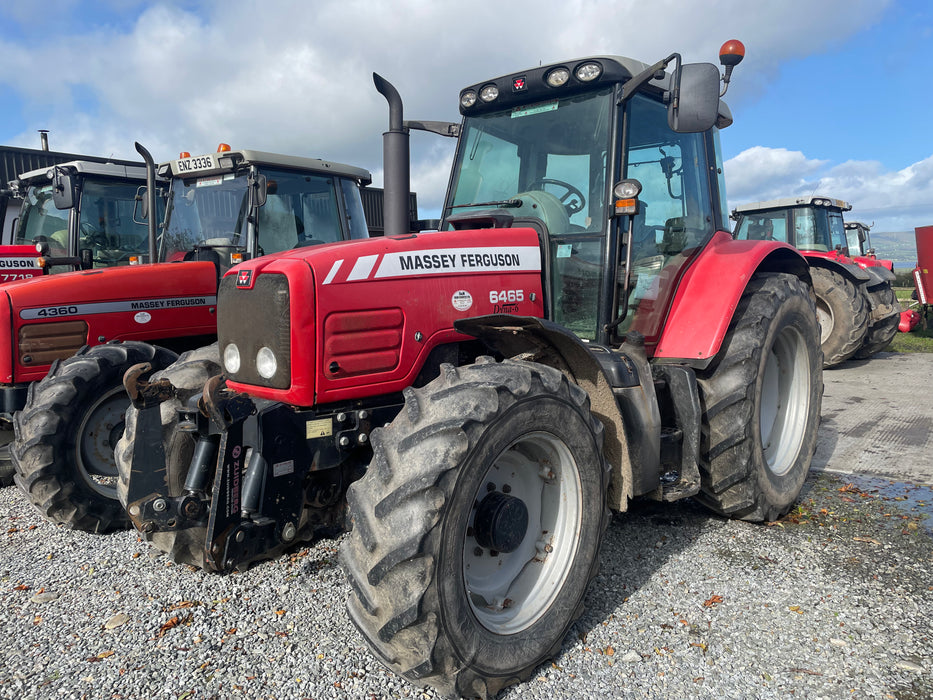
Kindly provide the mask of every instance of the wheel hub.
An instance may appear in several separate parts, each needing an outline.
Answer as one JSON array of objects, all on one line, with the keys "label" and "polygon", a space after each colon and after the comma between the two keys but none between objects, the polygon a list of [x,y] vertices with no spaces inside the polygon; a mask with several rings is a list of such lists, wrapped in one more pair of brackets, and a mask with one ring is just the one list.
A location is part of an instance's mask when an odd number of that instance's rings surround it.
[{"label": "wheel hub", "polygon": [[516,550],[524,539],[527,530],[529,518],[528,508],[521,499],[499,492],[491,492],[484,497],[477,509],[474,521],[475,540],[482,547],[504,553],[510,553]]}]

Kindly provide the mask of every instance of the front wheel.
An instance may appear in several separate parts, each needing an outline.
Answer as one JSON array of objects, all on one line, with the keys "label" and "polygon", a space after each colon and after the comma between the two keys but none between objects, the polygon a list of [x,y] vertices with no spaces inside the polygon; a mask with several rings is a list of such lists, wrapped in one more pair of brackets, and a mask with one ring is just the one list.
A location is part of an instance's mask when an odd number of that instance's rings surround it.
[{"label": "front wheel", "polygon": [[[165,457],[167,496],[174,497],[182,495],[191,458],[195,448],[195,439],[190,432],[178,430],[178,409],[185,407],[191,397],[201,392],[207,380],[221,372],[218,343],[183,353],[175,363],[152,375],[150,383],[167,378],[176,389],[175,396],[160,405],[162,439]],[[174,561],[202,568],[206,566],[205,558],[206,526],[141,534],[157,549],[170,555]],[[119,476],[117,491],[123,507],[127,507],[128,486],[131,475],[131,460],[135,446],[138,409],[131,404],[126,413],[126,430],[116,446],[115,457]]]},{"label": "front wheel", "polygon": [[586,587],[597,571],[599,546],[609,519],[606,498],[609,467],[602,454],[603,426],[590,414],[587,394],[554,369],[528,362],[480,358],[476,364],[458,368],[444,364],[440,376],[422,389],[405,389],[405,407],[391,425],[372,434],[374,455],[369,471],[348,492],[349,515],[353,528],[341,550],[341,560],[353,590],[348,604],[350,616],[374,652],[388,667],[418,685],[431,685],[443,693],[485,697],[526,678],[542,661],[556,655],[569,628],[580,615]]},{"label": "front wheel", "polygon": [[124,414],[130,402],[122,383],[124,372],[136,363],[149,362],[156,369],[173,363],[176,355],[168,350],[140,342],[127,341],[82,348],[76,355],[54,364],[46,377],[30,385],[25,406],[14,418],[15,437],[10,450],[17,485],[48,520],[75,529],[101,533],[129,527],[131,522],[117,498],[116,485],[117,471],[113,451],[124,430]]},{"label": "front wheel", "polygon": [[820,331],[808,286],[790,274],[757,274],[750,282],[738,306],[714,366],[698,376],[702,408],[701,491],[697,499],[717,513],[750,521],[773,521],[788,512],[800,493],[815,449],[822,393],[822,360],[818,340]]},{"label": "front wheel", "polygon": [[854,359],[866,359],[888,347],[898,331],[901,307],[890,284],[886,283],[867,291],[871,303],[872,313],[889,314],[870,324],[862,345],[854,355]]}]

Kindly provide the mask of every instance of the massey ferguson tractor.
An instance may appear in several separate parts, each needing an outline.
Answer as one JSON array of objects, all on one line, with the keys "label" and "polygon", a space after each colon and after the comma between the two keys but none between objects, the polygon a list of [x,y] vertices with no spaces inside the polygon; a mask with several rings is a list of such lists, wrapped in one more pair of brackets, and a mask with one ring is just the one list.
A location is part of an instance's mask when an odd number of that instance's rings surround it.
[{"label": "massey ferguson tractor", "polygon": [[[321,160],[246,150],[229,150],[173,160],[158,169],[163,184],[155,182],[153,159],[139,146],[151,169],[143,207],[149,212],[160,211],[162,199],[155,190],[165,186],[164,217],[148,217],[150,230],[133,224],[133,201],[120,206],[94,207],[88,182],[83,186],[80,227],[72,228],[70,245],[76,245],[83,270],[0,286],[0,338],[9,348],[0,361],[4,418],[16,428],[10,451],[17,485],[48,520],[78,529],[101,532],[130,525],[117,496],[113,449],[124,428],[123,414],[129,403],[121,379],[128,368],[144,361],[160,369],[177,360],[177,353],[215,341],[218,278],[235,262],[295,247],[368,236],[359,187],[371,179],[364,169]],[[33,219],[24,214],[20,223],[24,238]],[[55,225],[41,224],[35,230],[48,231]],[[128,264],[136,259],[157,264]]]},{"label": "massey ferguson tractor", "polygon": [[[862,256],[860,247],[850,247],[842,213],[851,209],[851,205],[841,200],[820,196],[808,196],[759,202],[738,207],[731,213],[735,221],[735,237],[739,240],[784,240],[799,249],[810,264],[820,323],[824,366],[832,367],[850,358],[866,359],[887,347],[897,332],[901,311],[892,286],[894,275],[883,263],[870,256]],[[852,255],[860,256],[854,261]]]},{"label": "massey ferguson tractor", "polygon": [[850,258],[862,267],[873,266],[881,266],[893,273],[893,260],[878,259],[875,250],[871,245],[870,234],[871,226],[860,222],[845,222],[844,226]]},{"label": "massey ferguson tractor", "polygon": [[[51,273],[129,264],[131,258],[146,251],[147,224],[134,221],[133,213],[138,188],[146,184],[146,169],[142,166],[84,161],[72,161],[55,166],[26,172],[10,183],[10,192],[23,200],[10,240],[14,244],[0,246],[0,284],[7,285]],[[0,487],[12,483],[14,470],[9,455],[9,445],[13,437],[12,412],[21,407],[23,393],[4,391],[4,407],[0,413]],[[63,297],[57,301],[70,301]]]},{"label": "massey ferguson tractor", "polygon": [[[346,522],[352,529],[341,545],[341,560],[352,588],[349,613],[379,660],[410,681],[449,694],[487,696],[528,677],[542,661],[556,654],[582,606],[612,511],[625,511],[631,499],[648,496],[668,503],[693,496],[717,513],[752,521],[774,520],[790,510],[805,480],[815,444],[823,388],[819,330],[808,262],[787,243],[733,240],[727,226],[718,132],[733,121],[720,96],[745,47],[732,40],[722,49],[725,76],[713,64],[684,64],[676,53],[650,66],[627,58],[600,56],[540,66],[477,83],[460,92],[461,124],[403,121],[401,97],[382,77],[374,77],[391,110],[385,140],[386,238],[298,250],[241,263],[222,279],[218,293],[218,346],[182,356],[173,366],[141,381],[147,363],[129,370],[124,380],[133,403],[117,450],[121,498],[138,530],[177,561],[221,573],[241,568]],[[408,129],[421,128],[459,138],[439,232],[408,233]]]}]

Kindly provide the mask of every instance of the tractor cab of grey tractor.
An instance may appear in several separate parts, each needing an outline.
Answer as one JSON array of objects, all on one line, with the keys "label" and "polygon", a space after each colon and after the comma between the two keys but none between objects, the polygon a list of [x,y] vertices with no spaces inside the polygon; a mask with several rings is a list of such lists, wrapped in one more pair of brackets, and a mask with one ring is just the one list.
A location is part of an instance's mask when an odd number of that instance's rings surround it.
[{"label": "tractor cab of grey tractor", "polygon": [[138,188],[146,182],[146,169],[142,166],[77,160],[24,173],[11,183],[12,190],[24,200],[15,228],[13,242],[14,246],[32,246],[38,250],[37,263],[45,273],[129,265],[141,261],[148,248],[146,226],[134,220],[133,211]]},{"label": "tractor cab of grey tractor", "polygon": [[158,225],[156,258],[161,261],[208,260],[216,265],[219,279],[232,265],[255,257],[320,243],[366,238],[369,234],[360,189],[371,182],[371,175],[364,169],[319,159],[249,150],[232,150],[228,144],[220,144],[216,152],[195,156],[183,151],[180,157],[157,166],[157,175],[167,184],[159,187],[165,207],[164,217]]}]

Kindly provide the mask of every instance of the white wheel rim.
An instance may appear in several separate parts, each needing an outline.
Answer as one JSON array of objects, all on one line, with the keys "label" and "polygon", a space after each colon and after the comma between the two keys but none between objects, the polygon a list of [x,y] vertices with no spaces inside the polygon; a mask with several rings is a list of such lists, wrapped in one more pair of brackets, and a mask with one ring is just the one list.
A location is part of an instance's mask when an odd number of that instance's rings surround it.
[{"label": "white wheel rim", "polygon": [[809,411],[811,378],[806,341],[796,329],[788,327],[782,330],[771,347],[765,360],[759,408],[759,423],[761,442],[766,464],[771,472],[779,476],[786,474],[792,467],[798,457],[806,431]]},{"label": "white wheel rim", "polygon": [[117,440],[123,431],[125,410],[130,403],[122,386],[113,389],[98,399],[85,415],[77,434],[76,457],[78,471],[87,484],[96,492],[103,496],[116,500],[117,496],[116,485],[118,473],[113,451]]},{"label": "white wheel rim", "polygon": [[471,513],[463,544],[463,573],[469,601],[474,614],[482,626],[497,634],[514,634],[531,626],[548,611],[565,584],[579,545],[582,516],[582,489],[577,464],[566,444],[551,433],[535,432],[522,436],[501,453],[487,472],[473,499],[476,505],[488,494],[487,484],[492,484],[495,490],[521,500],[528,510],[528,525],[520,545],[512,552],[495,554],[479,545],[473,533],[475,506]]},{"label": "white wheel rim", "polygon": [[832,333],[834,325],[834,319],[831,308],[821,299],[817,298],[817,316],[820,327],[820,335],[821,345],[826,343]]}]

